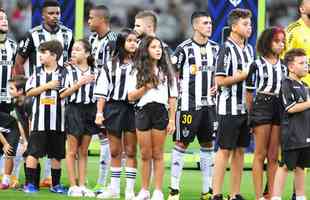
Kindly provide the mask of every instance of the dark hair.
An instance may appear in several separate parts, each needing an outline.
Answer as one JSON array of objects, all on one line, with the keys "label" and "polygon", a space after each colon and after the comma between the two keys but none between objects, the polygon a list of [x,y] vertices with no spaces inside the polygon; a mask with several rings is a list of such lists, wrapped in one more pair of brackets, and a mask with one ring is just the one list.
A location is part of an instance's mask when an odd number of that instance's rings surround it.
[{"label": "dark hair", "polygon": [[153,24],[153,27],[155,31],[157,27],[157,17],[155,12],[151,10],[144,10],[139,12],[138,12],[135,17],[135,19],[148,18],[150,18]]},{"label": "dark hair", "polygon": [[93,7],[89,10],[97,10],[101,11],[102,17],[103,17],[105,21],[110,22],[111,18],[110,12],[108,7],[104,5],[98,5]]},{"label": "dark hair", "polygon": [[154,74],[148,49],[150,44],[154,40],[159,40],[162,48],[162,56],[158,62],[157,66],[159,70],[159,72],[163,72],[164,75],[168,77],[168,84],[171,85],[174,83],[172,81],[174,74],[171,62],[168,53],[166,52],[160,39],[156,37],[152,36],[145,36],[147,37],[143,38],[136,52],[136,54],[134,63],[134,67],[137,71],[137,88],[144,86],[148,83],[152,83],[156,86],[158,85],[159,81],[165,82],[165,76],[164,79],[160,80],[158,78],[160,77],[158,77]]},{"label": "dark hair", "polygon": [[44,8],[49,7],[59,7],[60,9],[60,5],[58,1],[56,0],[47,0],[43,3],[42,8],[42,12]]},{"label": "dark hair", "polygon": [[17,90],[23,90],[23,93],[25,93],[25,87],[27,80],[27,78],[23,75],[17,75],[15,76],[14,76],[10,79],[9,80],[10,83],[14,83],[15,86]]},{"label": "dark hair", "polygon": [[291,49],[285,54],[284,59],[284,64],[288,67],[289,64],[295,60],[295,56],[296,57],[306,56],[306,53],[304,49],[300,48],[295,48]]},{"label": "dark hair", "polygon": [[133,29],[127,28],[123,28],[118,35],[116,40],[115,43],[115,47],[112,53],[112,71],[115,71],[116,67],[116,63],[119,62],[121,66],[122,63],[123,64],[125,58],[128,56],[129,52],[128,53],[125,49],[125,44],[127,37],[131,34],[137,35],[135,31]]},{"label": "dark hair", "polygon": [[210,17],[210,15],[208,11],[195,11],[191,16],[191,23],[193,26],[193,23],[196,18],[203,17]]},{"label": "dark hair", "polygon": [[228,24],[231,29],[232,25],[236,24],[240,19],[251,18],[252,16],[252,14],[250,10],[249,9],[245,9],[238,8],[231,10],[228,17]]},{"label": "dark hair", "polygon": [[297,0],[297,4],[298,8],[304,3],[304,0]]},{"label": "dark hair", "polygon": [[6,14],[6,13],[4,9],[5,8],[0,8],[0,12],[2,12]]},{"label": "dark hair", "polygon": [[282,33],[285,37],[285,32],[283,28],[279,27],[269,27],[271,28],[266,28],[261,34],[257,42],[257,44],[256,48],[258,53],[262,56],[266,56],[272,54],[273,54],[272,47],[272,42],[277,34],[281,34]]},{"label": "dark hair", "polygon": [[79,39],[74,42],[81,42],[83,45],[83,47],[86,53],[89,53],[89,56],[87,58],[87,64],[92,67],[95,67],[95,59],[93,57],[91,53],[92,52],[92,48],[91,45],[88,40],[84,38],[85,39]]},{"label": "dark hair", "polygon": [[58,61],[62,55],[63,53],[63,47],[61,43],[57,40],[49,40],[51,41],[44,42],[39,45],[39,51],[41,52],[45,51],[49,51],[54,54],[56,55],[56,61]]}]

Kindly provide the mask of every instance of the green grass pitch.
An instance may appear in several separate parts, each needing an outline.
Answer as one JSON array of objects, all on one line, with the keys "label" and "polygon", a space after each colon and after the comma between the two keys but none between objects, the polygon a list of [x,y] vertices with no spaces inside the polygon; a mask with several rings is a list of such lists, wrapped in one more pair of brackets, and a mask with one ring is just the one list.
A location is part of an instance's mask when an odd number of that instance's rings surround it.
[{"label": "green grass pitch", "polygon": [[[190,155],[186,158],[185,167],[190,168],[183,171],[181,183],[181,200],[195,200],[199,199],[200,195],[202,182],[201,181],[201,175],[200,171],[193,169],[189,169],[197,167],[195,161],[200,157],[190,156]],[[94,198],[70,198],[66,196],[53,194],[44,188],[40,190],[40,192],[36,194],[26,194],[21,191],[15,190],[0,191],[0,200],[53,200],[76,199],[96,199]],[[254,200],[254,194],[252,180],[251,171],[244,171],[241,188],[241,192],[247,200]],[[88,164],[88,186],[91,187],[95,186],[98,170],[98,156],[90,156]],[[167,152],[170,152],[173,145],[170,137],[167,137],[166,150],[167,154],[165,156],[166,163],[166,167],[163,191],[167,199],[170,171],[170,154]],[[292,174],[290,174],[287,181],[286,186],[285,193],[283,197],[285,199],[289,199],[292,191]],[[227,194],[229,190],[229,172],[228,170],[225,178],[224,193]],[[68,184],[67,175],[64,163],[63,161],[63,169],[62,182],[66,185]],[[310,184],[310,177],[309,172],[306,178],[306,182],[307,197],[310,197],[310,187],[308,187]],[[122,179],[121,186],[122,186],[121,193],[121,199],[124,199],[124,195],[125,179]],[[198,147],[197,142],[190,146],[190,151],[198,151]],[[140,184],[140,178],[139,173],[137,177],[136,188],[136,192],[140,191],[139,190]],[[251,156],[247,156],[246,165],[250,166]],[[91,150],[94,151],[97,147],[96,143],[91,146]],[[20,178],[22,182],[24,178],[23,172]]]}]

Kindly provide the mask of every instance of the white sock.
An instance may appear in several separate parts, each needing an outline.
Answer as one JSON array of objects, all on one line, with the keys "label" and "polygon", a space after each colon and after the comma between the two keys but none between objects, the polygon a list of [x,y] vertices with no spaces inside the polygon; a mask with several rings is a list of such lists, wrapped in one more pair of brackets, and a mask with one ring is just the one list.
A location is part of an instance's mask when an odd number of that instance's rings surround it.
[{"label": "white sock", "polygon": [[10,175],[4,174],[2,180],[2,184],[9,185],[10,183]]},{"label": "white sock", "polygon": [[120,182],[121,168],[119,167],[111,167],[111,187],[116,193],[120,193]]},{"label": "white sock", "polygon": [[109,145],[107,137],[106,139],[100,140],[100,161],[99,170],[99,174],[97,182],[98,184],[105,185],[107,180],[108,172],[111,158]]},{"label": "white sock", "polygon": [[126,167],[125,170],[126,170],[125,174],[126,172],[126,191],[133,192],[134,192],[134,191],[136,176],[137,169],[135,168]]},{"label": "white sock", "polygon": [[306,200],[306,197],[304,196],[296,196],[296,200]]},{"label": "white sock", "polygon": [[277,197],[272,197],[271,200],[282,200],[282,198],[280,197],[275,196]]},{"label": "white sock", "polygon": [[211,187],[212,180],[213,162],[213,148],[205,148],[201,147],[200,150],[200,167],[201,169],[203,182],[202,186],[202,191],[203,193],[207,193]]},{"label": "white sock", "polygon": [[44,169],[44,173],[43,177],[44,179],[47,178],[51,177],[51,159],[48,159],[48,157],[45,161]]},{"label": "white sock", "polygon": [[170,185],[172,189],[176,189],[179,190],[180,180],[183,168],[184,163],[183,158],[185,151],[186,150],[180,147],[176,146],[175,146],[172,152],[171,167],[171,185]]},{"label": "white sock", "polygon": [[20,173],[21,163],[23,162],[23,158],[22,154],[23,154],[21,150],[22,146],[22,145],[20,142],[18,145],[16,156],[15,156],[13,161],[14,163],[13,165],[12,176],[14,176],[18,178]]}]

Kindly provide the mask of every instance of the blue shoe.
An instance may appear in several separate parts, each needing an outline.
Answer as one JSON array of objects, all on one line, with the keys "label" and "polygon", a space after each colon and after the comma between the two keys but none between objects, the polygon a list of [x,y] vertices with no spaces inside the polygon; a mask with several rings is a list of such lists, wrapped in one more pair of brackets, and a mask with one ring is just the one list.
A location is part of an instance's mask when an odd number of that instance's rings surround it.
[{"label": "blue shoe", "polygon": [[33,184],[29,183],[28,184],[24,186],[24,192],[27,193],[34,193],[38,192],[38,190]]},{"label": "blue shoe", "polygon": [[51,187],[50,190],[51,192],[61,194],[67,194],[68,190],[68,189],[63,186],[59,184],[58,185]]}]

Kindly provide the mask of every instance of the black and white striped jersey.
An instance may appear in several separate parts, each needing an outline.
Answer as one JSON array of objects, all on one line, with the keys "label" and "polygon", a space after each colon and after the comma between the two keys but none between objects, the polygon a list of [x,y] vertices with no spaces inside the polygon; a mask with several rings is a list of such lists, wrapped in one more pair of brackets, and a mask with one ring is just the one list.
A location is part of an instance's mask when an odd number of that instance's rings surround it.
[{"label": "black and white striped jersey", "polygon": [[17,44],[12,40],[8,38],[0,48],[0,103],[11,103],[11,97],[9,91],[9,84],[8,82],[11,77],[11,72],[14,62],[17,48]]},{"label": "black and white striped jersey", "polygon": [[[87,104],[94,103],[96,102],[96,98],[94,97],[95,85],[95,80],[94,82],[87,84],[83,85],[74,93],[70,96],[68,98],[68,102],[71,103],[78,103]],[[98,72],[98,70],[97,69],[93,67],[89,67],[87,71],[81,71],[78,67],[74,66],[69,66],[67,67],[66,67],[68,72],[65,83],[65,88],[68,88],[75,84],[83,75],[92,75],[97,76]]]},{"label": "black and white striped jersey", "polygon": [[112,49],[113,50],[115,43],[118,34],[115,32],[109,31],[106,35],[100,38],[98,34],[96,33],[92,34],[89,38],[89,41],[92,47],[92,54],[95,60],[95,66],[98,68],[102,68],[107,61],[109,60]]},{"label": "black and white striped jersey", "polygon": [[60,98],[60,93],[64,91],[65,87],[64,87],[67,71],[64,67],[59,66],[54,72],[49,73],[45,72],[44,67],[37,67],[37,68],[34,74],[27,80],[26,87],[27,92],[32,89],[47,83],[52,80],[59,80],[60,84],[59,88],[51,90],[47,90],[43,92],[39,95],[34,97],[34,100],[32,108],[31,131],[59,131],[63,132],[65,127],[65,100]]},{"label": "black and white striped jersey", "polygon": [[58,30],[54,32],[49,32],[41,25],[35,27],[29,31],[24,39],[20,41],[19,46],[18,54],[25,58],[29,58],[29,67],[25,67],[25,75],[28,77],[32,75],[37,66],[41,66],[38,49],[39,45],[43,42],[48,41],[55,39],[59,41],[63,46],[64,51],[62,56],[57,63],[61,66],[69,60],[70,52],[73,45],[73,35],[72,30],[62,25],[60,25]]},{"label": "black and white striped jersey", "polygon": [[256,90],[256,92],[263,92],[268,93],[279,94],[281,86],[281,83],[282,79],[288,75],[288,71],[286,66],[282,64],[280,58],[276,64],[272,64],[267,61],[264,57],[261,57],[256,60],[250,65],[248,77],[246,83],[246,88],[249,90]]},{"label": "black and white striped jersey", "polygon": [[179,88],[179,100],[178,105],[180,110],[185,111],[198,109],[204,106],[211,106],[215,105],[215,98],[209,94],[209,89],[214,86],[214,76],[216,64],[216,59],[219,49],[219,47],[217,43],[210,40],[205,44],[201,45],[197,43],[192,39],[188,39],[179,45],[176,49],[173,59],[176,59],[177,68],[179,72],[180,87]]},{"label": "black and white striped jersey", "polygon": [[[223,44],[224,45],[220,48],[219,55],[217,61],[216,76],[233,76],[239,70],[248,70],[249,66],[253,61],[253,47],[249,44],[245,45],[243,49],[239,47],[236,43],[229,39]],[[246,81],[244,81],[228,86],[223,86],[219,87],[219,92],[217,98],[217,111],[219,115],[239,115],[247,113],[246,106]]]},{"label": "black and white striped jersey", "polygon": [[[102,70],[97,80],[95,95],[99,97],[103,97],[107,99],[107,101],[110,100],[123,101],[127,100],[127,96],[130,76],[130,74],[132,70],[132,63],[125,64],[121,64],[118,62],[116,62],[112,64],[112,61],[108,61],[107,64]],[[116,65],[114,66],[114,70],[112,65]]]}]

